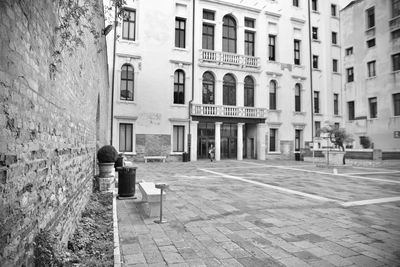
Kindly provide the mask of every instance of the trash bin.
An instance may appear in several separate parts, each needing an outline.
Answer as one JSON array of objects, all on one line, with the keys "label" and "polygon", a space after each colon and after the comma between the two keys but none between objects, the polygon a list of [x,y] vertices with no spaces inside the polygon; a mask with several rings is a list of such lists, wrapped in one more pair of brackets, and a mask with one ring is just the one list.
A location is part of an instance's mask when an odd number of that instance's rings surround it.
[{"label": "trash bin", "polygon": [[127,166],[122,166],[124,167],[119,167],[117,168],[118,174],[118,196],[121,197],[130,197],[134,196],[135,192],[136,175],[136,171],[137,167]]},{"label": "trash bin", "polygon": [[119,155],[114,165],[115,168],[122,167],[124,166],[125,158],[123,154],[119,154]]},{"label": "trash bin", "polygon": [[189,154],[186,152],[185,151],[182,155],[182,161],[185,162],[189,162]]}]

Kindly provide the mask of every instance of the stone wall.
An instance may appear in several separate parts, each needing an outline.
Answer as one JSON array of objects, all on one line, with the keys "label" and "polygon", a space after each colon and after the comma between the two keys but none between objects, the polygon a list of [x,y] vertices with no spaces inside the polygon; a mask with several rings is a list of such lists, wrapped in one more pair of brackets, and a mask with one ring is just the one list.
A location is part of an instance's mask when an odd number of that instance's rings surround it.
[{"label": "stone wall", "polygon": [[[33,266],[33,240],[40,229],[58,230],[61,241],[66,242],[73,231],[77,220],[90,195],[94,168],[96,147],[106,143],[108,138],[106,130],[108,121],[108,88],[106,52],[104,36],[95,44],[92,34],[87,34],[84,39],[85,47],[79,47],[71,55],[62,53],[56,72],[51,71],[50,64],[55,61],[51,51],[58,39],[55,29],[59,17],[57,10],[59,1],[51,0],[32,1],[24,0],[1,0],[0,5],[0,160],[0,266]],[[101,15],[93,18],[98,29],[105,27]]]}]

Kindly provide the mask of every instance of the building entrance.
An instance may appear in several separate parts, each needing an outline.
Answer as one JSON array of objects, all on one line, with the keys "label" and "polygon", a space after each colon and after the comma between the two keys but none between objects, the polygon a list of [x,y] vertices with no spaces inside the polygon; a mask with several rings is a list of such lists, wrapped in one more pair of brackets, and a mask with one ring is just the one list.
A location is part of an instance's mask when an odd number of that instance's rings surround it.
[{"label": "building entrance", "polygon": [[198,142],[197,157],[200,159],[208,158],[208,151],[211,144],[215,147],[215,124],[213,123],[199,123],[198,126]]},{"label": "building entrance", "polygon": [[221,158],[237,158],[237,124],[233,124],[225,123],[221,125]]}]

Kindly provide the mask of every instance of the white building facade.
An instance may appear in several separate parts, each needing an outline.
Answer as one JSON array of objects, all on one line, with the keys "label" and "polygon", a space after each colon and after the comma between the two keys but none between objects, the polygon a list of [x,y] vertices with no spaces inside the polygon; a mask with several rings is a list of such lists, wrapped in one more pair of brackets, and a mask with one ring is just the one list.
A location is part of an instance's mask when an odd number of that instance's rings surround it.
[{"label": "white building facade", "polygon": [[[340,49],[338,44],[332,45],[330,32],[335,31],[339,36],[339,19],[331,14],[331,3],[337,7],[336,0],[330,2],[318,1],[318,10],[308,12],[315,0],[267,1],[177,0],[173,1],[139,0],[128,0],[125,9],[125,15],[117,28],[115,59],[113,115],[113,136],[112,143],[120,152],[138,159],[148,156],[166,155],[171,160],[181,160],[183,153],[189,153],[192,160],[207,158],[210,145],[216,146],[216,160],[254,158],[258,159],[281,158],[292,158],[311,142],[315,133],[313,118],[317,117],[322,121],[334,120],[339,122],[341,113],[334,114],[333,93],[341,94],[340,71],[324,71],[336,57],[340,61]],[[309,16],[312,24],[320,27],[320,38],[311,42]],[[320,93],[318,105],[319,113],[313,106],[315,93],[311,90],[311,70],[316,90]],[[312,69],[310,53],[319,55],[320,65]],[[112,34],[108,34],[109,55],[112,60]]]},{"label": "white building facade", "polygon": [[370,147],[384,151],[400,151],[400,0],[390,0],[379,1],[371,0],[364,0],[362,1],[353,1],[341,11],[343,68],[344,72],[343,85],[345,96],[345,111],[346,129],[355,136],[354,148],[362,148],[370,143]]}]

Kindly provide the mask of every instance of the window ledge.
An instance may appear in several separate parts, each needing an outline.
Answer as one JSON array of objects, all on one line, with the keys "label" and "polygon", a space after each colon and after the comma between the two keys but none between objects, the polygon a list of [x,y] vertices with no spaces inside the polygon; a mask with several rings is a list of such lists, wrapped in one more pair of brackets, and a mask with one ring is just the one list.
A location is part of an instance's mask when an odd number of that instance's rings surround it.
[{"label": "window ledge", "polygon": [[171,108],[172,107],[184,108],[182,107],[187,108],[187,105],[185,104],[171,104]]},{"label": "window ledge", "polygon": [[173,50],[176,51],[184,52],[188,52],[190,51],[186,48],[182,48],[174,47]]},{"label": "window ledge", "polygon": [[120,43],[122,43],[130,45],[138,45],[139,43],[135,40],[136,41],[122,39],[117,41]]},{"label": "window ledge", "polygon": [[305,69],[305,66],[300,64],[293,64],[293,67],[296,68]]},{"label": "window ledge", "polygon": [[342,115],[335,114],[334,117],[337,118],[342,118]]},{"label": "window ledge", "polygon": [[136,102],[135,101],[123,100],[117,100],[117,103],[124,104],[131,104],[136,105]]},{"label": "window ledge", "polygon": [[118,152],[118,154],[123,154],[125,157],[125,155],[132,156],[137,155],[136,152]]},{"label": "window ledge", "polygon": [[298,112],[300,111],[294,111],[293,113],[294,115],[298,115],[305,116],[306,114],[306,112],[300,112],[302,111]]},{"label": "window ledge", "polygon": [[321,113],[314,113],[314,116],[323,116],[323,114]]},{"label": "window ledge", "polygon": [[341,48],[341,46],[337,44],[333,44],[332,42],[332,46],[334,47]]},{"label": "window ledge", "polygon": [[396,74],[400,73],[400,70],[396,70],[391,72],[392,74]]},{"label": "window ledge", "polygon": [[337,20],[339,20],[339,17],[337,16],[332,16],[331,14],[331,18]]},{"label": "window ledge", "polygon": [[319,16],[320,12],[316,10],[312,10],[313,15],[314,14],[318,14]]},{"label": "window ledge", "polygon": [[313,71],[322,72],[322,70],[318,68],[314,68],[312,69]]},{"label": "window ledge", "polygon": [[337,75],[341,76],[342,74],[339,72],[332,72],[333,75]]},{"label": "window ledge", "polygon": [[312,42],[321,43],[321,40],[317,39],[312,39]]},{"label": "window ledge", "polygon": [[369,118],[366,120],[371,121],[377,120],[380,118],[376,117],[373,117],[375,118]]},{"label": "window ledge", "polygon": [[281,153],[282,152],[274,151],[268,151],[267,154],[272,155],[280,155]]},{"label": "window ledge", "polygon": [[282,111],[283,110],[275,109],[268,109],[268,112],[277,113],[281,113]]},{"label": "window ledge", "polygon": [[373,76],[371,77],[367,77],[366,80],[372,80],[376,79],[377,76]]},{"label": "window ledge", "polygon": [[182,154],[186,152],[170,152],[169,156],[170,155],[173,156],[182,155],[184,155]]}]

